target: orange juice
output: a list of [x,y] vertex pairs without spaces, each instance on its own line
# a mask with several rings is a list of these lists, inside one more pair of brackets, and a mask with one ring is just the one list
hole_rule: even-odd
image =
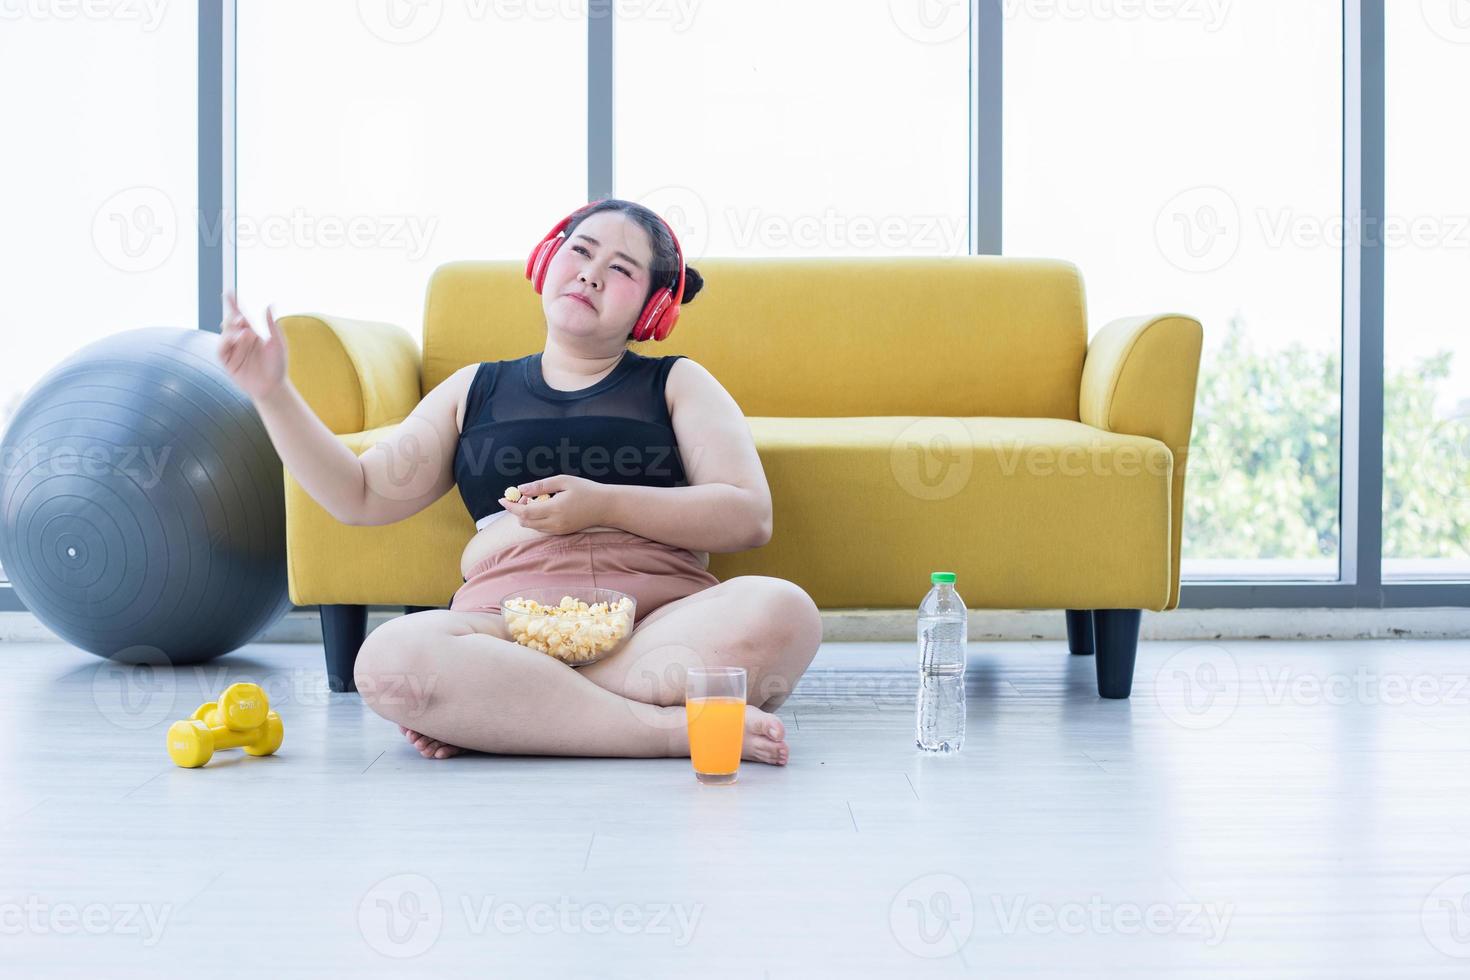
[[725,775],[735,773],[738,768],[743,745],[745,702],[743,698],[725,697],[710,697],[687,700],[686,705],[691,762],[697,773]]

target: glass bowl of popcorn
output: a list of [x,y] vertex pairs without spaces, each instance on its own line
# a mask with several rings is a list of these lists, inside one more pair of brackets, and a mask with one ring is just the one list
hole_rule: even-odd
[[516,591],[501,599],[501,616],[511,640],[575,666],[589,664],[616,653],[632,632],[636,603],[633,597],[616,590],[587,587],[548,587]]

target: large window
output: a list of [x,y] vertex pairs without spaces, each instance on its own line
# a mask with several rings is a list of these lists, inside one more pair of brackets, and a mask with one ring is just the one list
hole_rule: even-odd
[[4,428],[27,389],[56,364],[91,341],[122,330],[151,326],[196,327],[196,23],[193,4],[16,5],[0,19],[0,131],[4,133],[4,179],[0,181],[0,268],[4,268],[4,357],[0,357],[0,431]]
[[[427,282],[437,265],[458,259],[523,259],[553,222],[587,200],[588,189],[644,202],[676,226],[688,256],[934,256],[989,250],[1073,260],[1085,277],[1090,332],[1121,316],[1181,311],[1206,329],[1183,523],[1185,604],[1446,604],[1470,593],[1470,156],[1470,132],[1456,113],[1470,84],[1470,23],[1463,0],[1385,2],[957,2],[953,0],[704,0],[688,3],[205,0],[199,4],[0,3],[0,126],[7,135],[0,260],[6,270],[6,356],[0,360],[0,432],[38,378],[93,338],[144,325],[216,328],[219,311],[197,297],[222,276],[248,311],[321,312],[397,323],[420,335]],[[1344,152],[1361,144],[1363,181],[1347,211],[1378,210],[1378,155],[1384,160],[1386,221],[1365,229],[1344,218]],[[1383,426],[1382,551],[1353,503],[1375,497],[1377,428]],[[1376,319],[1376,255],[1384,256],[1384,322]],[[1343,290],[1366,238],[1366,277]],[[1386,58],[1386,91],[1377,91],[1379,54]],[[1344,359],[1344,328],[1362,355]],[[13,592],[0,587],[0,608],[16,608]],[[224,214],[198,212],[220,196]]]
[[1076,261],[1085,276],[1091,331],[1122,315],[1182,311],[1202,321],[1205,337],[1186,500],[1183,574],[1187,577],[1334,577],[1338,576],[1342,211],[1342,28],[1340,7],[1333,3],[1017,5],[1005,22],[1004,250],[1007,254],[1056,256]]
[[672,223],[691,259],[704,255],[965,254],[968,250],[968,16],[920,19],[908,4],[874,0],[710,0],[701,4],[642,4],[616,22],[615,41],[615,177],[618,195],[650,205]]
[[1385,259],[1385,393],[1383,553],[1386,578],[1464,578],[1470,575],[1470,277],[1470,129],[1464,124],[1463,99],[1470,90],[1470,19],[1454,16],[1455,4],[1391,4],[1386,5],[1386,69],[1387,101],[1386,218],[1381,235]]
[[294,0],[251,0],[238,4],[237,145],[237,282],[247,311],[272,302],[279,313],[312,311],[393,322],[419,335],[426,284],[435,266],[450,260],[524,258],[555,220],[586,201],[586,18],[578,4],[299,3]]
[[4,268],[4,357],[0,357],[0,432],[4,431],[28,389],[53,367],[89,342],[115,332],[149,326],[197,327],[196,264],[196,23],[193,5],[30,5],[15,5],[0,21],[0,132],[5,133],[4,179],[0,181],[0,268]]

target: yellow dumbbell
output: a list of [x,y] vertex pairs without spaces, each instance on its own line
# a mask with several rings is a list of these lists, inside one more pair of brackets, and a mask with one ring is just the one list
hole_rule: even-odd
[[262,688],[251,682],[240,682],[231,685],[221,694],[219,700],[204,703],[193,714],[190,720],[202,720],[210,727],[220,727],[235,731],[251,731],[265,722],[269,709],[268,699]]
[[219,726],[212,726],[198,718],[175,722],[170,727],[167,734],[167,746],[171,758],[179,767],[194,768],[205,765],[217,749],[242,748],[249,755],[262,756],[274,753],[283,742],[283,723],[275,711],[268,711],[265,722],[256,728],[246,731],[237,731]]

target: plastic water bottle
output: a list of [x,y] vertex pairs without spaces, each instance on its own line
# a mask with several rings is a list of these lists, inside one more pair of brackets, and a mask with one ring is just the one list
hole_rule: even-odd
[[950,572],[932,572],[932,588],[921,603],[918,614],[919,680],[916,744],[921,751],[953,754],[961,749],[965,734],[965,679],[967,631],[967,610],[954,585],[956,575]]

